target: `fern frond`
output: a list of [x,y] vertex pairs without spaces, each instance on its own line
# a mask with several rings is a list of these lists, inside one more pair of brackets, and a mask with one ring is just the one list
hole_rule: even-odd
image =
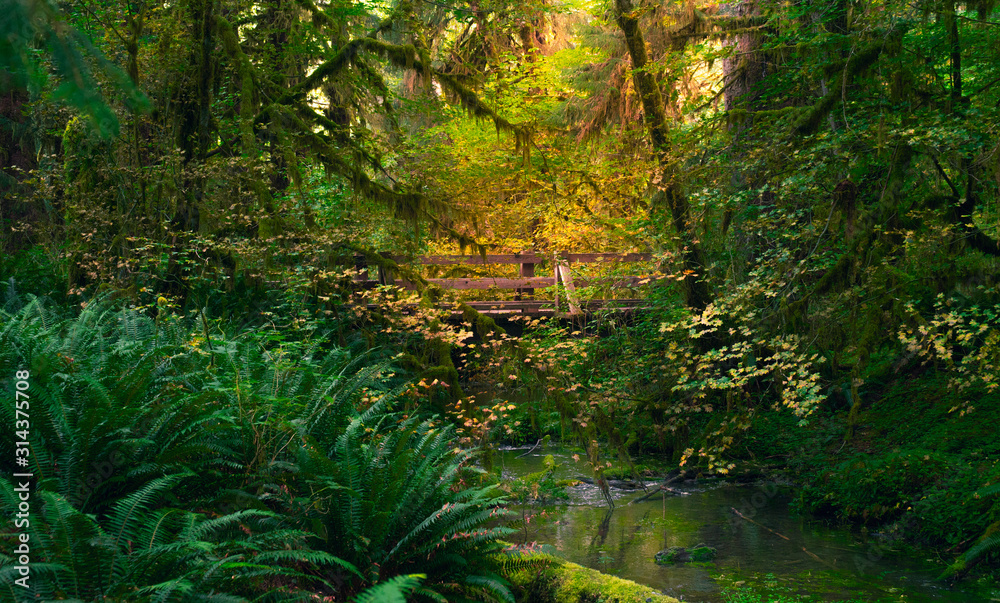
[[417,590],[426,577],[423,573],[397,576],[367,589],[353,599],[353,603],[406,603],[407,596]]
[[964,556],[966,563],[972,562],[978,558],[997,550],[1000,550],[1000,522],[996,522],[987,528],[985,532],[974,546],[967,550]]
[[509,588],[510,584],[498,576],[492,575],[469,575],[464,578],[463,583],[480,589],[492,594],[495,598],[503,603],[515,603],[515,599]]
[[995,495],[1000,494],[1000,482],[989,485],[982,488],[977,491],[976,494],[981,497],[991,496]]
[[149,522],[150,514],[150,505],[155,498],[192,474],[185,473],[166,476],[150,482],[137,491],[127,496],[115,504],[111,515],[107,523],[110,542],[114,552],[110,566],[111,572],[117,575],[122,571],[121,567],[122,551],[128,541],[136,541],[142,526]]

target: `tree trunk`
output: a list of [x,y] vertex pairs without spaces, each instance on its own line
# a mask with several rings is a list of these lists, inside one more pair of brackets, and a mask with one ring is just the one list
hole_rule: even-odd
[[[689,203],[684,193],[680,175],[670,156],[669,129],[666,118],[664,104],[658,83],[649,68],[645,41],[631,0],[615,0],[615,16],[624,35],[631,59],[633,83],[642,103],[645,121],[659,166],[659,172],[653,181],[663,193],[659,197],[669,210],[672,223],[681,247],[682,269],[686,277],[681,281],[686,305],[693,310],[702,311],[712,300],[705,276],[706,264],[703,251],[694,233]],[[653,211],[657,210],[659,204],[654,203]]]
[[[766,74],[765,60],[761,49],[761,34],[756,31],[744,31],[735,35],[734,48],[734,56],[724,59],[723,63],[724,83],[725,87],[724,94],[725,108],[727,112],[740,108],[751,108],[760,96],[760,85]],[[744,0],[735,7],[736,16],[741,18],[759,16],[760,10],[755,0]],[[739,132],[750,126],[751,117],[747,117],[746,122],[740,120],[729,127]]]
[[183,92],[178,137],[184,165],[181,188],[178,192],[175,213],[171,221],[173,250],[167,269],[167,288],[172,293],[185,297],[187,292],[184,276],[184,269],[177,260],[183,253],[188,234],[200,231],[200,208],[205,182],[204,175],[191,176],[191,172],[200,172],[201,164],[206,160],[211,139],[211,109],[215,37],[214,0],[190,0],[187,7],[198,43],[192,47],[189,59],[190,64],[197,74],[194,85]]
[[[744,31],[737,34],[731,44],[734,50],[734,55],[723,60],[724,105],[729,116],[728,127],[731,137],[733,164],[730,182],[736,192],[759,188],[763,175],[741,168],[747,154],[748,140],[747,133],[752,126],[754,112],[761,109],[761,84],[766,74],[766,64],[761,48],[762,34],[757,31]],[[735,16],[739,18],[757,17],[761,12],[756,0],[744,0],[735,5]],[[729,226],[737,208],[727,206],[723,218],[723,235]],[[757,254],[752,245],[746,245],[742,251],[746,256],[742,263],[749,264]],[[763,199],[757,202],[764,206],[767,200]]]
[[4,74],[0,72],[0,253],[5,257],[30,246],[30,239],[25,231],[11,227],[22,226],[40,221],[43,217],[41,212],[22,198],[21,183],[36,166],[36,156],[30,137],[22,132],[29,131],[24,125],[29,119],[25,114],[24,108],[30,100],[28,90],[16,85]]

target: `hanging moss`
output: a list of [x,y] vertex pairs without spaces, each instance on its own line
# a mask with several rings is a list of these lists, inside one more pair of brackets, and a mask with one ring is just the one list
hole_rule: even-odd
[[877,205],[865,218],[862,231],[849,242],[847,249],[801,299],[782,307],[783,315],[787,321],[801,319],[804,315],[804,308],[810,298],[832,291],[844,290],[853,280],[852,271],[859,258],[864,258],[869,265],[879,260],[893,247],[889,245],[879,245],[876,226],[884,224],[887,216],[897,215],[905,176],[912,164],[914,153],[908,145],[900,145],[896,151],[882,195]]
[[251,154],[256,148],[252,127],[254,112],[254,74],[253,67],[240,46],[237,35],[230,23],[224,18],[220,16],[215,16],[217,32],[226,52],[234,61],[238,72],[241,89],[240,94],[240,112],[241,120],[239,125],[241,142],[244,153]]

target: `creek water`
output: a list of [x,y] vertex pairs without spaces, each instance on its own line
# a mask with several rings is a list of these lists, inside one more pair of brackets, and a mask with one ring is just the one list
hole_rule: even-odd
[[[1000,601],[1000,590],[949,589],[935,579],[944,566],[895,552],[893,536],[877,534],[867,537],[795,515],[790,509],[791,488],[768,484],[746,485],[713,479],[671,484],[680,494],[661,496],[636,504],[627,504],[645,493],[640,490],[611,489],[617,506],[612,513],[596,486],[584,484],[568,487],[569,501],[514,509],[530,518],[511,539],[519,544],[537,543],[542,549],[573,562],[649,586],[653,590],[690,602],[725,603],[724,589],[748,589],[767,596],[784,595],[786,600],[890,602],[963,602]],[[543,470],[543,457],[551,454],[557,463],[556,479],[573,479],[592,475],[583,460],[574,460],[572,450],[550,446],[523,456],[527,449],[506,449],[498,452],[493,465],[508,480]],[[703,543],[718,550],[716,559],[708,563],[657,565],[653,559],[657,552],[671,546],[688,547]],[[733,508],[752,521],[738,517]]]

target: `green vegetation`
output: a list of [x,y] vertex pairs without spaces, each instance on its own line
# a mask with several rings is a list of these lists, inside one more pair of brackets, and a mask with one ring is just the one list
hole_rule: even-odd
[[[732,575],[723,575],[718,577],[719,582],[724,585],[722,591],[726,603],[811,603],[815,601],[828,601],[828,598],[822,598],[803,593],[817,578],[812,576],[788,577],[779,578],[773,574]],[[887,586],[883,590],[883,595],[876,598],[851,596],[849,593],[856,584],[850,577],[843,576],[839,582],[836,576],[827,579],[843,593],[842,598],[837,598],[836,603],[890,603],[907,599],[905,594],[898,594],[898,590]]]
[[[1,423],[15,435],[0,437],[0,592],[17,600],[517,600],[511,574],[530,570],[498,538],[521,533],[566,493],[552,466],[516,481],[498,474],[492,463],[497,445],[557,440],[579,448],[606,503],[615,506],[609,481],[678,474],[776,478],[795,483],[795,507],[937,560],[944,579],[995,582],[1000,566],[1000,442],[1000,287],[1000,4],[993,0],[832,2],[604,0],[444,1],[181,0],[177,2],[0,0],[0,372],[5,400],[29,406],[0,405]],[[562,567],[538,591],[574,600],[604,596],[574,585],[583,570]],[[31,541],[31,587],[16,584],[24,566],[13,552],[23,533]],[[29,468],[31,526],[18,524],[23,468]],[[624,313],[590,300],[638,300]],[[508,301],[526,314],[495,313]]]
[[700,563],[709,562],[715,558],[717,554],[716,549],[703,544],[698,544],[688,548],[682,547],[670,547],[658,553],[655,558],[656,563],[662,565],[691,562]]
[[[63,317],[39,299],[25,296],[21,308],[3,313],[3,364],[30,366],[32,393],[31,463],[26,469],[35,476],[30,532],[35,558],[45,559],[25,591],[13,585],[16,559],[6,553],[0,558],[6,591],[19,601],[30,597],[137,600],[201,596],[301,600],[313,593],[352,593],[370,585],[383,585],[373,592],[413,592],[416,582],[398,577],[422,574],[417,593],[487,593],[501,600],[513,600],[496,570],[501,548],[495,539],[511,531],[487,525],[505,513],[494,487],[458,487],[481,473],[471,463],[471,453],[454,449],[454,428],[402,411],[411,392],[384,362],[324,343],[316,324],[291,330],[263,326],[236,334],[209,327],[204,317],[180,317],[161,306],[155,319],[103,298],[91,302],[77,316]],[[13,518],[18,508],[17,478],[1,480],[5,517]],[[4,458],[15,458],[14,440],[3,443]],[[13,405],[6,405],[3,418],[14,424]],[[8,310],[19,300],[8,297]]]
[[[763,594],[759,594],[751,591],[736,589],[725,593],[727,603],[805,603],[813,600],[811,597],[799,595]],[[861,601],[856,599],[844,600],[835,603],[861,603]]]
[[514,585],[522,595],[522,600],[543,603],[638,603],[649,602],[676,603],[677,599],[656,593],[651,589],[633,582],[605,574],[541,553],[533,553],[529,558],[535,566],[511,572],[511,579]]

